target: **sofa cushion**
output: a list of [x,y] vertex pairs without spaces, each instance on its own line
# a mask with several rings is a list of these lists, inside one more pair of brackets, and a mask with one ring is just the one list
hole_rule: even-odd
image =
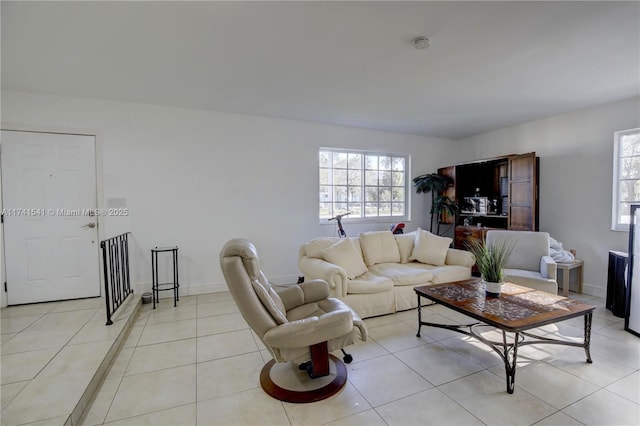
[[438,266],[424,265],[429,269],[433,275],[432,282],[434,284],[438,284],[457,281],[465,280],[471,278],[471,269],[468,267],[457,265],[450,265]]
[[415,263],[409,264],[387,263],[383,263],[372,266],[371,271],[377,274],[390,278],[396,286],[426,284],[430,282],[433,276],[432,272],[424,267],[424,265]]
[[419,228],[415,238],[414,248],[410,260],[416,260],[422,263],[438,266],[444,265],[448,249],[453,240],[448,237],[441,237]]
[[367,272],[367,268],[359,252],[354,246],[353,242],[349,238],[345,238],[332,245],[320,251],[320,257],[328,262],[332,263],[344,269],[349,279],[353,279]]
[[367,266],[372,266],[378,263],[400,263],[400,255],[396,241],[391,231],[374,231],[359,234],[360,243],[364,259]]
[[408,263],[414,247],[414,243],[417,232],[418,231],[414,231],[406,234],[398,234],[394,235],[399,250],[401,263]]
[[288,321],[285,315],[285,307],[280,297],[271,286],[268,290],[261,284],[259,280],[256,279],[252,281],[252,285],[258,297],[263,305],[271,315],[274,320],[279,324],[284,324]]
[[355,279],[348,282],[347,294],[365,294],[387,292],[393,291],[393,283],[391,279],[368,272]]
[[306,244],[306,253],[307,257],[321,258],[320,254],[321,250],[327,248],[336,243],[340,239],[333,237],[320,237],[312,240]]

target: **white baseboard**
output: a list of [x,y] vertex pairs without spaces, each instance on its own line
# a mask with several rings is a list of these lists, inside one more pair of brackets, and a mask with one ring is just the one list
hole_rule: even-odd
[[586,294],[603,298],[606,298],[606,288],[602,288],[601,286],[596,286],[592,284],[587,283],[583,283],[583,293]]

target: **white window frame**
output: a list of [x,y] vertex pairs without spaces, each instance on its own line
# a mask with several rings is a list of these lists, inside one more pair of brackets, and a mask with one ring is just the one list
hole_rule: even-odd
[[[613,174],[612,205],[611,229],[614,231],[628,231],[629,227],[629,224],[619,220],[620,214],[620,183],[623,179],[621,175],[621,168],[622,154],[620,148],[621,139],[625,136],[635,134],[640,134],[640,128],[636,128],[622,131],[614,132]],[[640,203],[640,199],[636,201]],[[636,180],[640,181],[638,177]]]
[[[341,219],[346,222],[356,223],[361,222],[379,223],[384,222],[389,223],[393,223],[405,221],[410,221],[411,201],[411,188],[410,184],[411,162],[411,157],[409,154],[395,153],[383,151],[371,151],[348,149],[325,147],[320,147],[318,151],[318,204],[319,209],[318,216],[320,224],[332,224],[335,222],[328,222],[326,217],[321,217],[320,206],[322,202],[321,198],[320,181],[321,164],[320,163],[320,152],[327,151],[334,153],[353,153],[362,155],[363,172],[364,172],[364,161],[366,155],[398,157],[404,158],[404,199],[405,209],[403,215],[378,216],[365,216],[365,178],[363,173],[361,184],[362,192],[362,217],[349,215]],[[334,201],[325,201],[329,203]],[[331,211],[335,214],[335,211]]]

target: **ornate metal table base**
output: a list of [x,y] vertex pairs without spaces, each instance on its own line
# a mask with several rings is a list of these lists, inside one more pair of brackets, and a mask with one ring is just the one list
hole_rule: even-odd
[[[517,361],[517,352],[519,347],[536,344],[550,344],[581,347],[585,350],[587,363],[592,363],[590,352],[590,340],[592,317],[592,311],[584,315],[584,340],[582,343],[548,338],[523,331],[513,331],[513,342],[508,342],[506,330],[502,330],[502,342],[499,342],[487,339],[480,334],[476,329],[483,327],[489,327],[499,329],[494,326],[478,322],[472,324],[460,325],[452,325],[424,322],[422,320],[422,307],[420,299],[420,295],[418,295],[418,331],[416,335],[419,338],[422,325],[427,326],[442,328],[460,333],[474,338],[485,344],[495,351],[501,358],[504,362],[506,375],[507,392],[511,395],[514,391],[515,377]],[[529,338],[534,340],[527,340]]]

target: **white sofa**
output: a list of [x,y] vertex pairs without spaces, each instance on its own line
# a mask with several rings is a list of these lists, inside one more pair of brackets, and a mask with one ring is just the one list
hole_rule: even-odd
[[471,278],[471,268],[475,262],[473,255],[466,251],[449,248],[452,239],[435,235],[419,229],[411,233],[395,235],[388,231],[365,232],[356,237],[342,239],[326,237],[317,238],[302,245],[299,252],[299,268],[306,279],[323,279],[330,285],[330,297],[339,298],[357,312],[362,318],[392,313],[417,307],[417,296],[412,289],[417,286],[450,282]]

